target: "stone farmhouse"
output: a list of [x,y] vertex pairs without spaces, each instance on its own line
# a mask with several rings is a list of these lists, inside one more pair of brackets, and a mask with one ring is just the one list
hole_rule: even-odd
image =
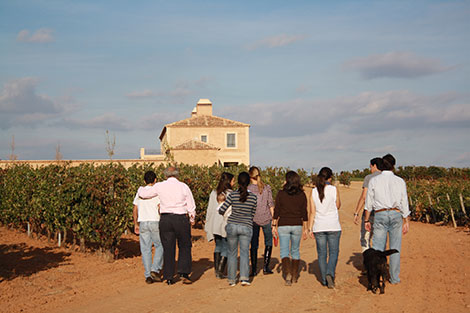
[[205,165],[210,166],[215,164],[223,166],[228,166],[241,164],[250,165],[249,142],[249,124],[218,117],[212,114],[212,102],[207,99],[200,99],[189,118],[165,125],[159,137],[160,141],[160,154],[154,153],[143,148],[140,149],[140,159],[62,160],[0,160],[0,168],[5,168],[14,164],[28,164],[34,167],[39,167],[59,163],[66,162],[71,166],[77,166],[84,163],[98,165],[107,164],[111,162],[117,162],[127,168],[135,164],[166,164],[171,161],[175,162],[196,165]]
[[146,152],[146,148],[141,148],[140,155],[140,160],[152,160],[159,161],[168,160],[175,161],[179,163],[205,165],[216,165],[228,166],[242,164],[250,165],[249,138],[249,124],[231,120],[213,115],[212,110],[212,102],[208,99],[200,99],[191,113],[189,118],[168,124],[164,126],[159,137],[160,141],[161,153],[157,155]]

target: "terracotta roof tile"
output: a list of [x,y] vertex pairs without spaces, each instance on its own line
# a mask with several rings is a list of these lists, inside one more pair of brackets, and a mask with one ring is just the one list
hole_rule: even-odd
[[170,149],[171,150],[219,150],[221,149],[215,146],[198,140],[191,139],[175,147]]
[[223,118],[215,116],[204,115],[202,116],[193,116],[189,118],[179,121],[172,123],[166,125],[166,127],[245,127],[251,125],[244,123]]

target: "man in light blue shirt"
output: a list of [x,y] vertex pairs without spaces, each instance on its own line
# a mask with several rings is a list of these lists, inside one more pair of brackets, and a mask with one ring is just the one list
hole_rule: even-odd
[[[383,169],[381,174],[372,178],[369,183],[365,205],[366,214],[365,217],[365,229],[371,231],[371,224],[369,220],[372,211],[376,212],[373,226],[374,230],[374,237],[372,247],[377,250],[384,251],[386,247],[387,234],[389,238],[389,248],[401,251],[401,247],[402,235],[406,234],[409,230],[409,216],[410,212],[409,207],[405,181],[393,173],[395,163],[395,159],[391,154],[387,154],[383,159]],[[400,281],[399,277],[400,269],[400,253],[395,253],[390,256],[390,282],[397,285]]]

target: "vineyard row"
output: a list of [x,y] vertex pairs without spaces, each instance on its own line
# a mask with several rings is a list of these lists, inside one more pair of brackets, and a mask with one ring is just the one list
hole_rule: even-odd
[[[49,237],[59,234],[62,241],[67,241],[84,246],[85,242],[94,244],[103,251],[114,251],[117,246],[124,231],[132,227],[132,201],[139,186],[143,184],[143,176],[146,170],[153,170],[157,175],[157,180],[163,180],[163,166],[156,167],[149,165],[135,165],[127,169],[118,163],[96,166],[85,164],[76,167],[72,167],[65,163],[35,169],[27,165],[16,165],[0,171],[0,224],[31,230],[32,233],[45,234]],[[412,216],[416,220],[433,223],[453,223],[457,225],[469,225],[468,215],[470,200],[470,181],[466,179],[451,179],[441,178],[437,180],[412,179],[408,181],[408,187]],[[236,175],[248,169],[243,165],[229,169],[216,166],[206,167],[179,165],[180,179],[191,188],[196,204],[196,221],[200,223],[204,220],[210,190],[215,188],[218,178],[223,171],[228,171]],[[269,167],[262,170],[262,176],[265,182],[271,186],[275,196],[277,191],[281,189],[284,181],[285,173],[290,169]],[[304,184],[314,181],[314,173],[303,170],[297,170]],[[339,182],[347,184],[341,179],[341,175],[337,175]]]

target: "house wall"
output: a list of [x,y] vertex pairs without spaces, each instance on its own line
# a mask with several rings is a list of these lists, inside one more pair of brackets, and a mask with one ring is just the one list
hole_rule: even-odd
[[176,162],[188,164],[211,166],[218,163],[217,150],[172,150],[172,153]]
[[140,151],[140,159],[143,160],[163,161],[165,160],[165,155],[161,154],[146,154],[145,152],[145,148],[141,148]]
[[[162,148],[163,146],[163,141],[167,141],[170,147],[174,147],[190,139],[195,139],[200,140],[201,135],[207,135],[208,139],[207,143],[220,148],[218,152],[218,159],[223,165],[223,162],[235,162],[249,164],[249,127],[172,127],[168,127],[165,135],[162,139]],[[236,133],[236,148],[228,148],[226,145],[226,139],[227,133]],[[205,160],[199,159],[195,159],[197,163],[201,163]],[[175,154],[175,160],[179,161]]]

